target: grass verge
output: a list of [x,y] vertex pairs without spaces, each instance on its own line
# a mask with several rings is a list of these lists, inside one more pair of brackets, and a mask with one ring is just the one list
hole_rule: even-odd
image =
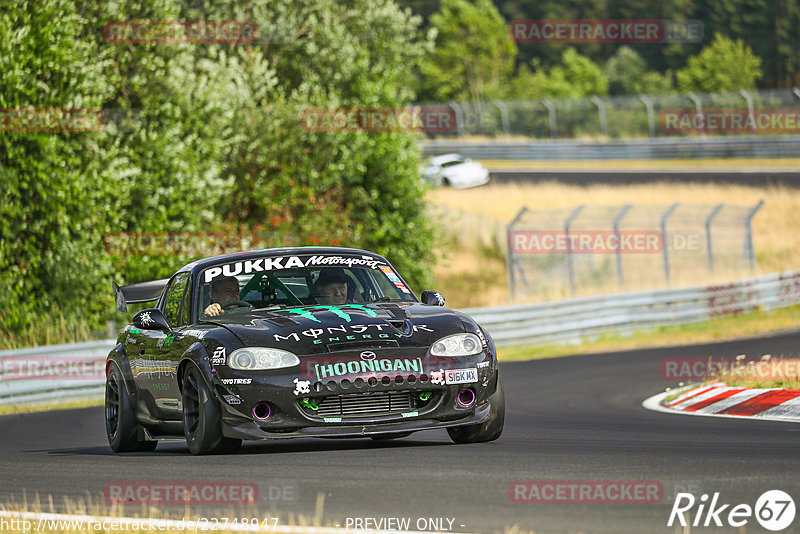
[[63,402],[58,402],[35,404],[18,404],[0,405],[0,415],[4,415],[28,413],[66,409],[77,409],[82,408],[103,406],[104,401],[101,397],[97,399],[88,399],[79,401]]
[[769,311],[759,310],[735,316],[718,318],[690,324],[660,327],[649,331],[639,331],[630,336],[624,336],[620,334],[605,334],[577,345],[522,345],[498,347],[499,361],[516,361],[548,358],[573,355],[664,346],[684,345],[731,340],[800,327],[800,304]]

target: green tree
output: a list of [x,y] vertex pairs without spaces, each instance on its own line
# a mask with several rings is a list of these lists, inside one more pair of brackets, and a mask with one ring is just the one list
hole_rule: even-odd
[[[417,289],[427,284],[433,233],[425,212],[422,182],[417,178],[421,157],[416,143],[417,133],[397,131],[317,131],[303,120],[306,115],[340,109],[403,109],[413,101],[412,68],[433,46],[418,31],[420,20],[390,1],[357,0],[346,6],[331,0],[274,1],[239,3],[233,9],[242,9],[262,27],[282,27],[286,34],[273,41],[229,50],[218,49],[211,58],[215,71],[209,74],[218,92],[228,95],[228,105],[240,119],[222,163],[222,175],[231,179],[231,189],[222,202],[222,220],[238,220],[252,228],[264,225],[277,236],[290,236],[298,244],[334,244],[372,249],[388,257]],[[211,4],[205,8],[217,18],[237,16],[229,10]]]
[[606,63],[603,69],[609,83],[609,92],[614,95],[627,94],[658,94],[669,93],[673,89],[672,85],[671,72],[667,71],[664,75],[657,72],[648,70],[646,62],[636,51],[629,47],[623,45]]
[[477,102],[497,97],[503,92],[513,71],[517,48],[511,37],[506,23],[490,0],[477,0],[474,4],[466,0],[442,0],[440,11],[431,17],[431,22],[437,33],[435,51],[420,61],[420,91],[422,100],[469,100]]
[[689,91],[704,92],[722,92],[754,88],[756,80],[762,77],[761,61],[742,40],[733,40],[718,33],[711,44],[703,49],[698,55],[689,58],[687,66],[676,73],[679,90],[685,92]]
[[[167,276],[191,257],[178,257],[165,249],[162,254],[129,258],[108,255],[102,238],[111,232],[225,231],[271,228],[269,236],[290,236],[296,244],[336,244],[369,248],[388,256],[417,288],[426,285],[432,236],[417,170],[421,157],[414,132],[320,132],[303,126],[302,115],[311,108],[402,108],[413,100],[411,68],[432,46],[418,31],[419,20],[387,0],[354,2],[266,0],[221,5],[160,0],[80,3],[75,0],[24,0],[0,4],[0,109],[103,108],[103,125],[95,132],[0,132],[0,330],[15,331],[59,315],[92,324],[112,314],[110,279],[126,283]],[[264,32],[259,43],[210,45],[114,44],[104,41],[103,27],[107,20],[255,20]]]
[[[109,271],[96,263],[106,221],[105,201],[112,192],[105,170],[107,163],[117,160],[117,152],[104,131],[96,131],[98,121],[87,131],[72,131],[69,126],[52,131],[37,131],[29,125],[0,132],[0,324],[4,330],[21,329],[31,324],[35,314],[56,314],[80,307],[89,316],[100,314],[102,306],[87,296],[98,290],[101,278]],[[41,117],[45,110],[83,109],[99,110],[112,91],[103,77],[111,56],[85,37],[92,27],[77,11],[72,0],[22,0],[0,4],[0,110],[35,110],[32,115]]]
[[719,32],[745,42],[762,61],[763,76],[759,86],[768,88],[781,87],[789,88],[800,83],[800,4],[800,0],[694,0],[693,5],[696,14],[692,17],[703,21],[706,35],[710,37]]
[[558,98],[574,98],[597,95],[606,95],[608,91],[608,81],[601,68],[587,57],[581,55],[572,48],[568,48],[562,55],[562,62],[548,69],[544,68],[537,60],[532,61],[533,72],[524,66],[512,82],[507,97],[517,99],[536,99],[545,97]]

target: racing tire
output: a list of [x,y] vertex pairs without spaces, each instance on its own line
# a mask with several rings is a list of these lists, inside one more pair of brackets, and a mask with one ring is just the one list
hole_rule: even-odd
[[198,368],[190,364],[182,379],[183,426],[188,448],[193,455],[217,454],[235,452],[241,445],[242,439],[226,438],[222,433],[221,412]]
[[141,441],[137,438],[138,428],[136,422],[135,409],[130,400],[123,375],[116,362],[112,361],[106,378],[105,395],[105,419],[107,436],[110,447],[115,453],[130,452],[147,452],[155,450],[158,445],[158,441]]
[[487,421],[478,424],[447,428],[448,433],[453,442],[460,444],[489,442],[498,439],[502,433],[504,426],[505,406],[504,395],[499,374],[498,372],[496,391],[488,399],[490,406],[490,416]]

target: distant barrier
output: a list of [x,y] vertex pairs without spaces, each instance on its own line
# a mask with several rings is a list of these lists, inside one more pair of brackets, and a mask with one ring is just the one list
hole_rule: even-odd
[[451,153],[458,153],[477,160],[531,160],[552,161],[556,160],[667,159],[756,158],[800,158],[800,136],[727,136],[723,137],[665,138],[606,141],[577,141],[571,140],[555,141],[545,140],[523,141],[474,142],[462,140],[426,140],[421,143],[425,156],[430,157]]
[[759,276],[727,284],[624,293],[572,299],[529,305],[462,309],[487,329],[498,345],[579,343],[605,333],[630,334],[637,330],[697,322],[719,317],[730,316],[759,309],[769,310],[800,303],[800,270]]

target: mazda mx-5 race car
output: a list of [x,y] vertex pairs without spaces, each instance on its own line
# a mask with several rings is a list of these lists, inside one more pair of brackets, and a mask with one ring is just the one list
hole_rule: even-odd
[[105,417],[108,440],[114,452],[154,450],[159,440],[184,437],[192,454],[230,452],[240,446],[242,441],[297,437],[368,437],[379,439],[403,437],[415,431],[444,427],[456,443],[487,442],[498,438],[503,430],[505,408],[494,343],[490,336],[468,315],[444,307],[444,298],[435,291],[422,291],[420,302],[394,268],[380,255],[356,249],[307,247],[233,253],[207,258],[184,266],[169,279],[113,287],[118,309],[127,313],[127,303],[156,302],[155,307],[137,312],[108,356],[106,367]]

